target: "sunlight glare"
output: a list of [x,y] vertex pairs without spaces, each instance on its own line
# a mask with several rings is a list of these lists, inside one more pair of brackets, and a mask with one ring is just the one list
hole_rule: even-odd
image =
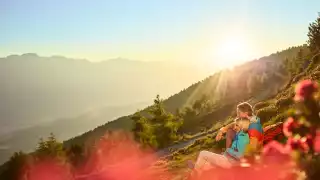
[[214,60],[216,65],[221,68],[231,68],[236,65],[243,63],[243,62],[251,60],[250,57],[250,49],[247,42],[244,38],[237,37],[233,37],[233,38],[226,39],[222,41],[216,49],[216,55],[218,59]]

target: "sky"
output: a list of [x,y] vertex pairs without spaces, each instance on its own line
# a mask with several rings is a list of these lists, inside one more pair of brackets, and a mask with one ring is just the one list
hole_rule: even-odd
[[212,0],[94,0],[87,1],[71,0],[0,0],[0,58],[11,54],[34,53],[43,56],[59,55],[74,58],[84,58],[94,62],[119,57],[137,60],[152,61],[212,62],[217,63],[225,60],[229,63],[257,58],[292,46],[301,45],[306,42],[309,23],[315,20],[320,10],[320,0],[270,0],[266,1],[250,0],[226,0],[222,1]]

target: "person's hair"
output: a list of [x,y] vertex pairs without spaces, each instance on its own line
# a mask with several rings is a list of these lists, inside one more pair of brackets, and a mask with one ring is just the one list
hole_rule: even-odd
[[250,121],[248,118],[236,118],[235,121],[235,123],[239,125],[240,129],[244,131],[245,132],[247,132],[249,127]]
[[248,103],[246,102],[244,102],[237,105],[237,111],[242,111],[240,112],[248,113],[248,116],[253,116],[253,110],[252,106]]

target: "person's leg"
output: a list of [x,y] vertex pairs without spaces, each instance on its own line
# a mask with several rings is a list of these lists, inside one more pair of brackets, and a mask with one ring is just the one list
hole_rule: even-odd
[[231,162],[228,160],[226,156],[219,154],[214,153],[207,151],[201,151],[197,160],[195,164],[195,169],[199,170],[209,166],[218,166],[224,168],[228,168],[232,166]]
[[235,139],[236,133],[233,129],[229,129],[226,134],[226,148],[230,148],[234,139]]

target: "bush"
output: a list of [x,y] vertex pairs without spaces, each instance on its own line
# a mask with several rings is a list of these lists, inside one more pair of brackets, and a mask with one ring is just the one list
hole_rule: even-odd
[[193,136],[189,134],[184,133],[182,136],[182,140],[186,141],[192,138],[193,138]]
[[311,74],[311,79],[314,80],[319,80],[320,78],[320,71],[317,71]]
[[253,108],[254,112],[257,112],[257,110],[261,110],[260,109],[268,106],[271,104],[268,102],[259,102],[255,104]]
[[319,70],[319,65],[317,67],[318,62],[319,63],[319,59],[320,58],[316,57],[312,59],[307,68],[306,71],[309,71],[313,69]]
[[174,157],[173,155],[173,160],[181,160],[181,156],[179,155],[175,155]]
[[292,97],[288,96],[284,97],[282,97],[276,101],[276,107],[280,108],[278,109],[286,108],[291,105],[293,104],[293,102]]
[[207,136],[205,139],[203,144],[204,148],[212,147],[212,146],[215,142],[212,137]]
[[305,77],[306,73],[306,72],[303,72],[295,76],[292,82],[292,83],[296,83],[304,78],[302,77]]
[[281,113],[272,118],[268,121],[263,124],[263,127],[267,127],[266,126],[274,124],[278,122],[282,122],[286,120],[288,115],[286,112],[282,112],[284,113]]
[[264,108],[263,108],[257,111],[256,115],[260,118],[262,124],[263,123],[268,121],[273,117],[275,117],[278,113],[277,108],[274,106],[269,106]]
[[211,128],[210,130],[220,129],[223,125],[220,121],[217,121]]

